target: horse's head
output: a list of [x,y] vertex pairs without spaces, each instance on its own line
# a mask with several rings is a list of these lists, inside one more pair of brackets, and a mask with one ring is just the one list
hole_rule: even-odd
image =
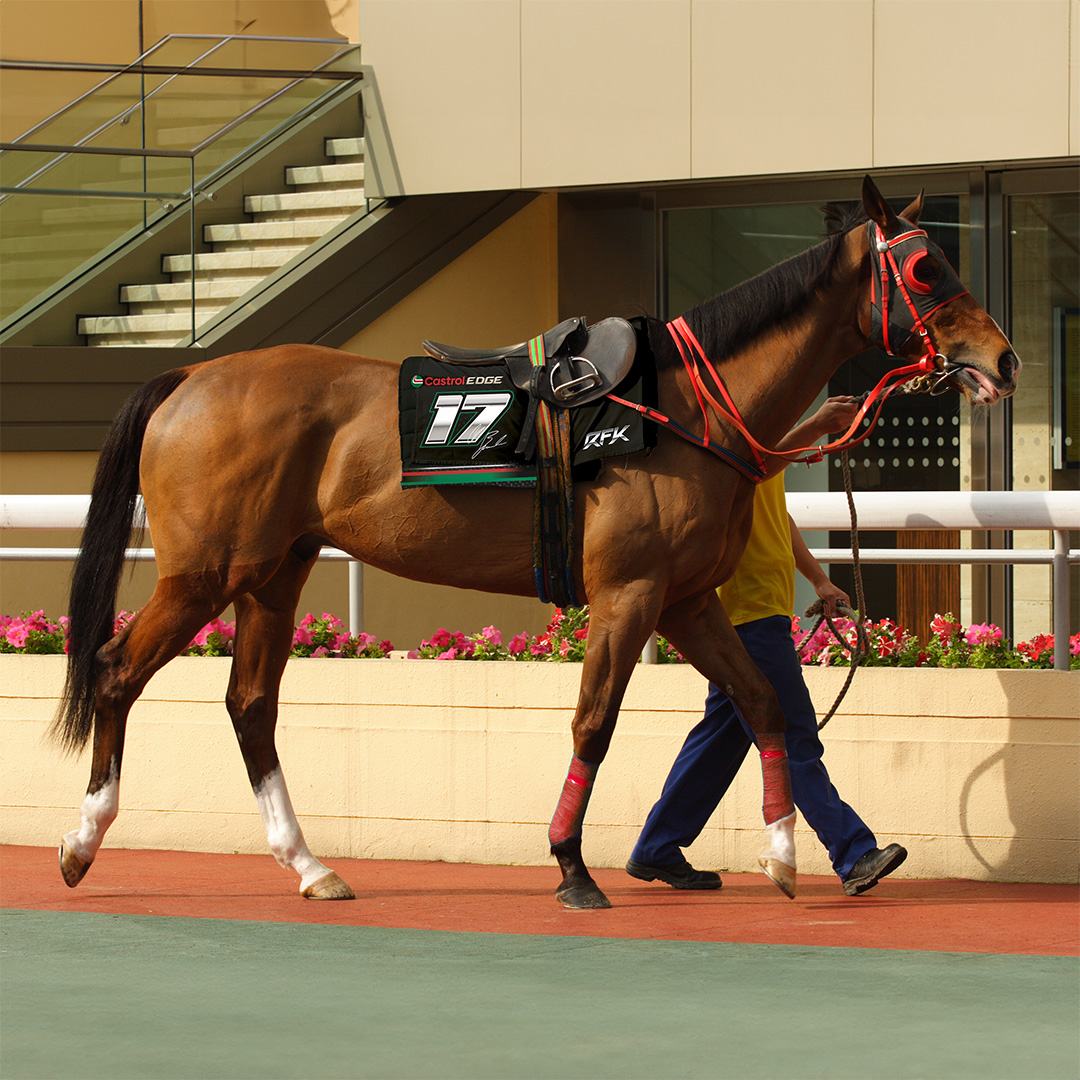
[[862,311],[862,330],[872,343],[907,359],[929,358],[945,380],[961,391],[971,404],[990,404],[1015,392],[1021,364],[1011,345],[991,316],[972,298],[941,250],[918,225],[924,202],[922,193],[898,216],[891,208],[868,175],[863,181],[863,206],[869,218],[866,229],[870,263],[870,299]]

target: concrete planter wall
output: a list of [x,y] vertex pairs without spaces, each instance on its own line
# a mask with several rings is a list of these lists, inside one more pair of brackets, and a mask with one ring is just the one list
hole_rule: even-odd
[[[542,864],[549,861],[545,832],[571,755],[569,725],[578,693],[579,665],[406,661],[299,660],[290,662],[283,682],[278,747],[296,810],[313,851],[325,856]],[[1080,852],[1077,806],[1080,676],[1071,672],[866,669],[858,673],[840,711],[824,732],[827,765],[838,789],[884,841],[901,841],[911,854],[900,875],[1016,881],[1076,882]],[[229,660],[180,657],[155,676],[130,717],[121,789],[121,812],[105,846],[248,852],[266,851],[263,833],[224,706]],[[595,866],[622,866],[686,732],[699,717],[706,684],[691,668],[641,665],[631,681],[610,755],[600,771],[585,830],[585,856]],[[44,738],[63,680],[64,657],[2,655],[0,667],[0,842],[51,845],[76,824],[89,770],[88,755],[66,759]],[[760,771],[753,754],[689,857],[698,865],[736,871],[754,870],[762,838]],[[838,670],[807,669],[807,683],[822,712],[832,703],[846,673]],[[828,874],[828,860],[812,832],[800,831],[800,871]]]

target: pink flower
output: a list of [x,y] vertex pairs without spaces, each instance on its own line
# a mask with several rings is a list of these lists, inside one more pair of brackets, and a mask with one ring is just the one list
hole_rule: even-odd
[[450,645],[452,640],[450,632],[443,628],[439,628],[427,644],[443,649]]
[[407,652],[406,658],[415,660],[420,658],[419,650],[415,649]]
[[25,646],[30,631],[26,624],[15,624],[7,628],[5,635],[7,643],[17,648]]
[[489,644],[495,646],[501,645],[503,641],[502,632],[492,625],[484,628],[481,632],[481,637]]
[[437,659],[442,660],[453,660],[457,658],[457,652],[455,648],[450,648],[450,649],[438,655]]
[[393,649],[392,643],[388,640],[385,640],[379,643],[379,648],[383,653],[388,655]]
[[973,624],[968,629],[965,635],[965,639],[969,645],[995,644],[1001,640],[1003,635],[1000,628],[992,624]]
[[293,646],[304,646],[312,644],[312,636],[307,627],[311,624],[304,625],[302,622],[301,626],[297,627],[294,633],[293,640]]
[[1075,656],[1080,655],[1080,631],[1078,633],[1070,637],[1069,641],[1070,645],[1070,655]]
[[513,637],[508,647],[511,656],[517,656],[524,652],[528,645],[528,634],[523,632]]
[[587,637],[588,633],[588,627],[584,627],[574,631],[574,636],[577,641],[583,640]]
[[320,658],[330,656],[333,654],[324,646],[320,646],[311,652],[311,657],[316,658]]
[[548,655],[551,651],[551,645],[550,640],[547,635],[543,635],[536,640],[530,647],[531,654],[535,656]]

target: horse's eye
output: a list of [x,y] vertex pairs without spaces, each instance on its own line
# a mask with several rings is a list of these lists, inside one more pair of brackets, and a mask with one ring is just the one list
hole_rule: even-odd
[[943,280],[944,272],[940,262],[932,255],[924,250],[912,254],[904,263],[902,274],[909,287],[920,293],[929,293]]

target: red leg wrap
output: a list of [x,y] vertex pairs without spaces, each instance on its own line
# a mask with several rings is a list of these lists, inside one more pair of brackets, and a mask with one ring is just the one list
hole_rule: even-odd
[[768,825],[794,812],[787,761],[785,734],[781,733],[764,733],[757,736],[757,741],[760,753],[763,782],[763,812],[765,823]]
[[582,761],[575,754],[572,759],[557,807],[549,828],[549,842],[554,846],[569,838],[581,835],[583,822],[598,765]]

